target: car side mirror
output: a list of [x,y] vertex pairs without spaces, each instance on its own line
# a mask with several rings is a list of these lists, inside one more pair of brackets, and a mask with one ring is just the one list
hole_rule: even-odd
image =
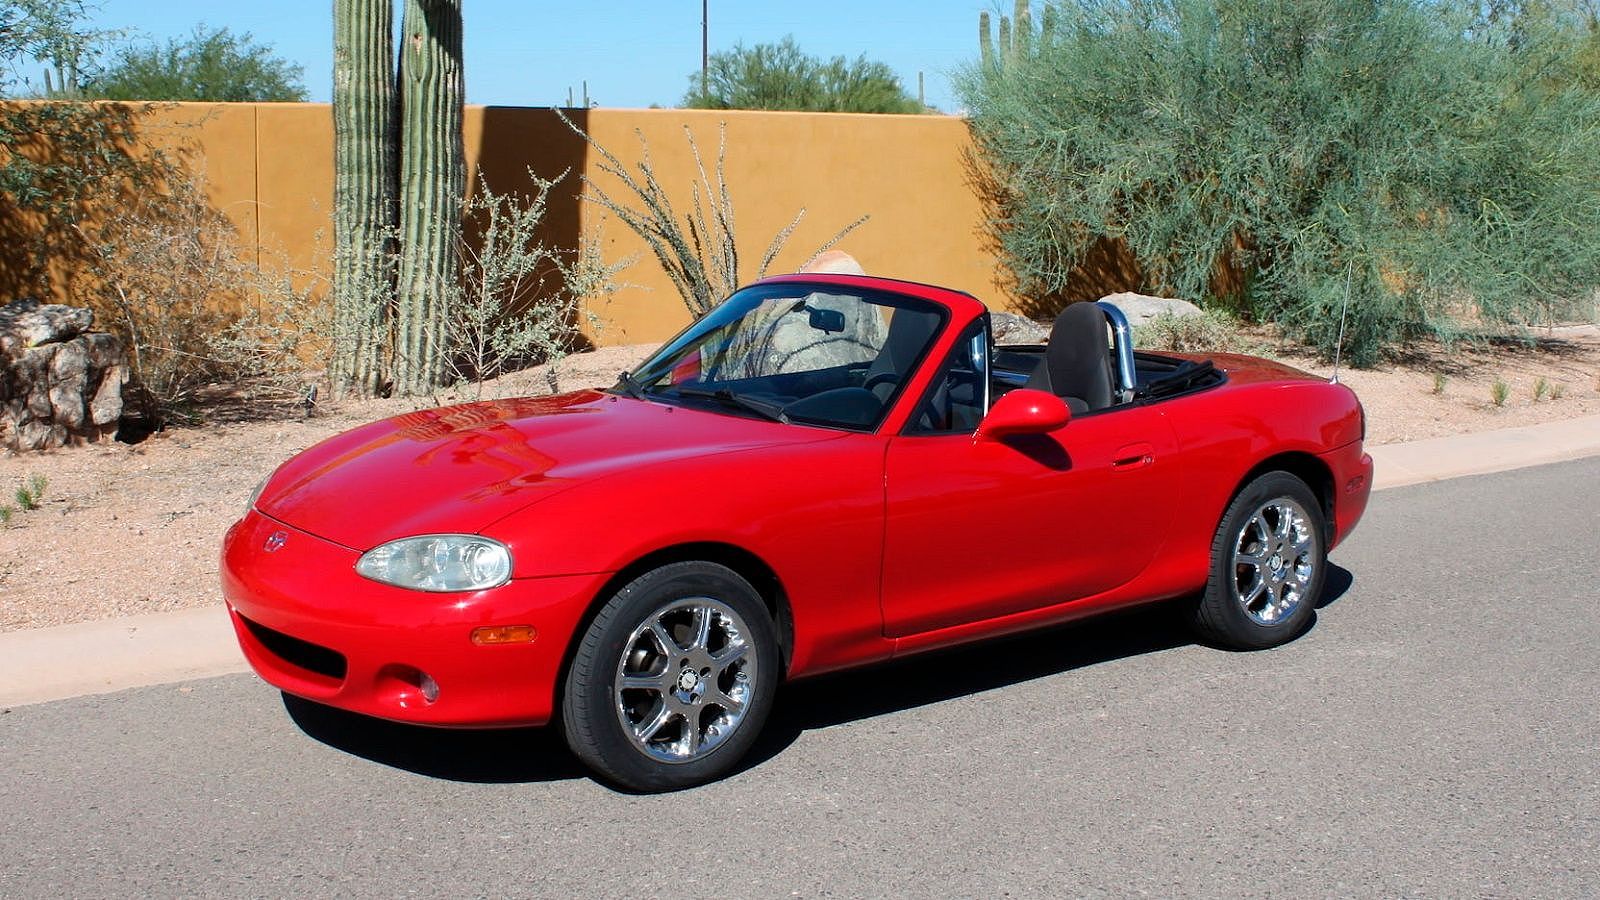
[[1053,394],[1040,390],[1021,388],[1010,391],[997,400],[979,425],[976,434],[978,440],[998,440],[1011,435],[1048,433],[1066,425],[1072,416],[1065,401]]

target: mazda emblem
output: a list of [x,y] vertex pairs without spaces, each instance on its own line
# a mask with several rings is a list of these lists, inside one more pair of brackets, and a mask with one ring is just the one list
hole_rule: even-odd
[[264,551],[268,553],[273,553],[280,549],[285,545],[287,538],[286,532],[282,531],[277,531],[268,537],[263,546]]

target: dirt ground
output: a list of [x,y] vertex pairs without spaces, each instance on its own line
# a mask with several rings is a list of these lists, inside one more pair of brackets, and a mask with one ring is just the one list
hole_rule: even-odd
[[[239,516],[254,485],[282,460],[322,439],[361,423],[431,405],[550,391],[545,370],[535,368],[465,392],[446,392],[428,400],[378,400],[320,404],[262,420],[229,421],[165,431],[137,444],[110,443],[40,454],[0,457],[0,505],[15,504],[11,493],[34,473],[49,479],[40,510],[15,512],[9,526],[0,526],[0,632],[199,606],[218,602],[217,559],[223,531]],[[1536,347],[1415,345],[1402,361],[1367,370],[1344,369],[1339,376],[1361,396],[1369,417],[1368,443],[1382,444],[1600,414],[1600,328],[1584,326],[1543,332]],[[558,368],[560,389],[607,385],[649,351],[649,346],[610,348],[567,358]],[[1282,355],[1287,362],[1326,376],[1329,367],[1301,357]],[[1492,401],[1497,379],[1507,386],[1503,406]]]

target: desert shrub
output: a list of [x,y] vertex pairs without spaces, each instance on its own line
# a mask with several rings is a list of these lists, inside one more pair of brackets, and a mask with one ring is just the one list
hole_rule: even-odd
[[129,351],[133,378],[126,396],[131,412],[152,427],[195,418],[197,394],[206,385],[223,381],[270,400],[300,394],[325,347],[325,314],[314,296],[314,285],[286,270],[264,268],[240,246],[232,221],[208,203],[202,180],[173,175],[161,191],[142,194],[94,223],[72,226],[92,253],[93,272],[104,286],[90,301],[101,326],[121,335]]
[[24,511],[34,511],[40,508],[41,502],[48,484],[47,477],[36,473],[31,475],[14,490],[14,497],[18,506]]
[[[551,190],[566,174],[549,181],[529,172],[534,188],[533,194],[497,193],[480,178],[477,192],[467,201],[466,220],[474,226],[476,239],[457,238],[463,276],[461,282],[441,289],[450,310],[446,337],[452,349],[450,371],[456,380],[482,385],[482,381],[523,365],[558,362],[572,349],[584,324],[597,329],[600,321],[588,310],[588,303],[609,297],[619,289],[615,278],[633,259],[607,264],[601,257],[599,232],[584,233],[573,250],[553,247],[539,238]],[[549,368],[551,388],[556,385],[556,366]]]
[[[1581,30],[1559,15],[1486,15],[1465,0],[1068,0],[1050,5],[1053,28],[1022,43],[1028,50],[977,64],[958,77],[958,92],[969,110],[983,175],[994,190],[993,235],[1024,293],[1061,292],[1087,249],[1104,238],[1123,241],[1143,268],[1144,290],[1231,306],[1330,352],[1338,341],[1341,304],[1350,296],[1346,357],[1356,364],[1371,364],[1385,346],[1419,333],[1542,321],[1564,312],[1600,280],[1600,97],[1577,81],[1573,48]],[[1218,271],[1243,272],[1242,287],[1214,297]]]
[[1141,349],[1186,353],[1220,352],[1227,353],[1261,353],[1267,348],[1264,343],[1253,339],[1244,332],[1242,321],[1222,310],[1204,310],[1202,314],[1181,317],[1168,313],[1163,313],[1134,328],[1134,345]]

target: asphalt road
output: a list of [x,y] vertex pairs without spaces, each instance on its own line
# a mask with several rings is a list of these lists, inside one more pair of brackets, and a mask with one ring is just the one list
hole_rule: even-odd
[[1356,536],[1336,553],[1330,596],[1310,634],[1280,650],[1236,655],[1192,645],[1160,610],[789,688],[754,764],[725,782],[670,796],[622,796],[587,779],[545,732],[437,733],[360,720],[292,703],[250,676],[235,676],[14,709],[0,716],[0,897],[233,895],[754,896],[1202,895],[1595,897],[1600,886],[1600,457],[1580,462],[1380,492]]

